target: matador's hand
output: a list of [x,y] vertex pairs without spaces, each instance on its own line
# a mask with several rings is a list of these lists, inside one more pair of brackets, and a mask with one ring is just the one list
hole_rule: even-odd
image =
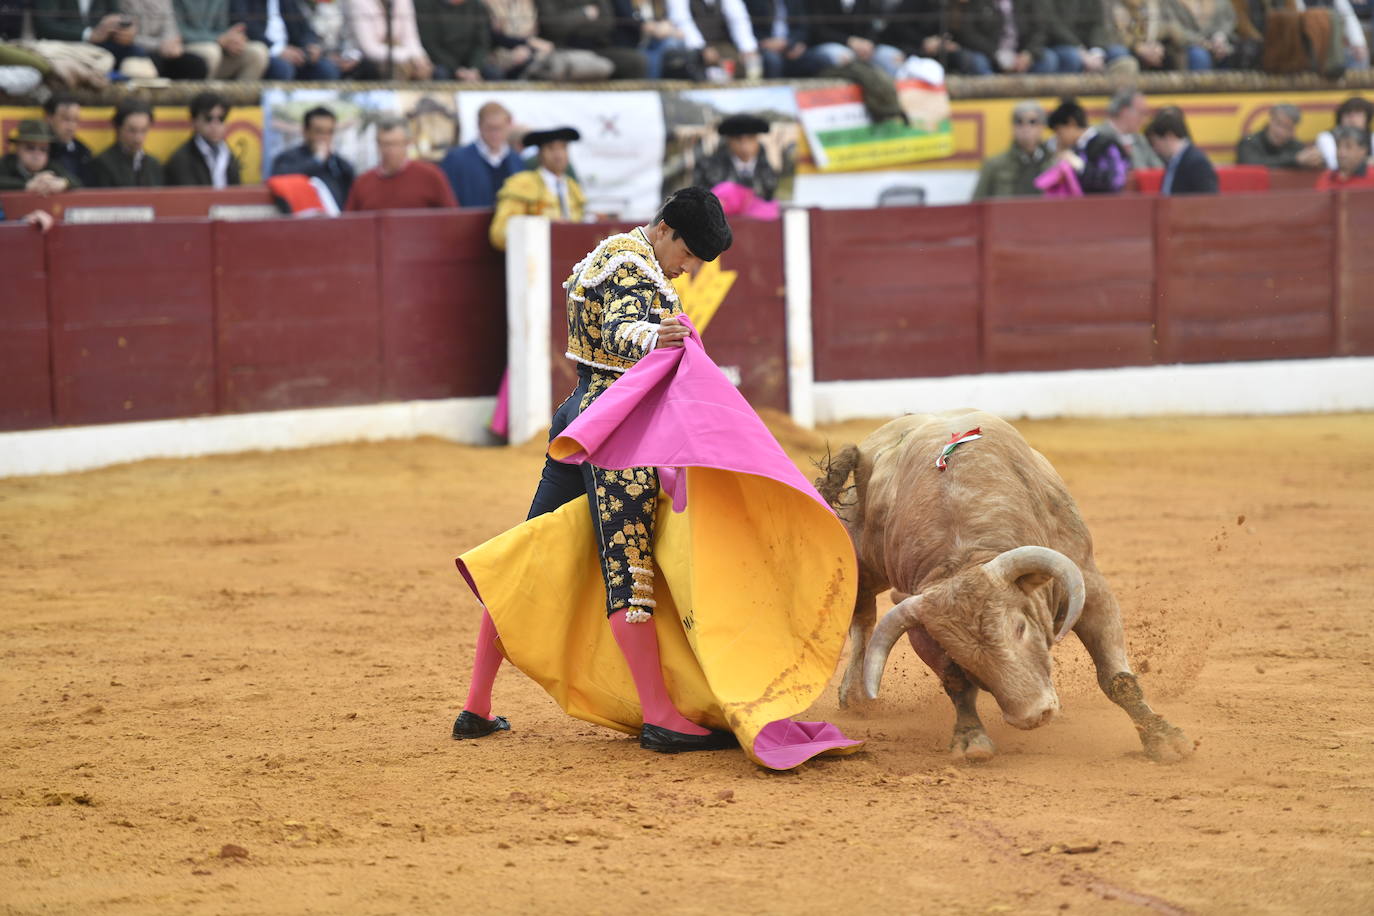
[[659,333],[655,349],[672,347],[679,348],[683,347],[683,342],[689,334],[687,327],[681,324],[676,317],[664,318],[660,325]]

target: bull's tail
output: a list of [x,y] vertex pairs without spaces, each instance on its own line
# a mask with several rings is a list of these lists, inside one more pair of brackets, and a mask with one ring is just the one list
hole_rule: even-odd
[[859,464],[861,455],[859,448],[854,445],[847,445],[840,452],[833,454],[828,451],[826,457],[816,464],[823,475],[813,482],[822,497],[833,507],[839,509],[841,498],[847,488],[850,477]]

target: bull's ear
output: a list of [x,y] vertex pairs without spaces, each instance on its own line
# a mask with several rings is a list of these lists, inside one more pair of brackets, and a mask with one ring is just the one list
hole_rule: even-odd
[[1038,589],[1053,580],[1052,576],[1044,573],[1034,572],[1018,577],[1015,584],[1022,592],[1028,596],[1032,594]]

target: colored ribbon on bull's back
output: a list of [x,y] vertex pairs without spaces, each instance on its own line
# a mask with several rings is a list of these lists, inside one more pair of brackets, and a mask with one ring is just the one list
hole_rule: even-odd
[[[733,731],[752,760],[775,769],[791,768],[818,754],[849,754],[861,746],[826,723],[791,722],[823,692],[839,660],[855,597],[858,571],[852,546],[842,524],[707,355],[694,328],[683,348],[656,350],[621,377],[549,447],[558,461],[590,460],[598,466],[683,468],[672,485],[680,513],[661,494],[655,536],[655,625],[667,684],[676,707],[692,721]],[[633,681],[604,618],[604,590],[586,505],[580,499],[548,515],[528,521],[460,557],[459,567],[494,619],[506,657],[542,685],[571,715],[632,734],[642,723]]]

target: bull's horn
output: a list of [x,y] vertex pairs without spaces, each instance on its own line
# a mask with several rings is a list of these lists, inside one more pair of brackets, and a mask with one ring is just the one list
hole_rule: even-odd
[[900,637],[919,622],[922,597],[918,595],[907,598],[890,610],[877,625],[865,649],[864,670],[864,685],[867,696],[871,699],[876,699],[886,663],[895,644]]
[[1022,546],[1002,553],[985,564],[985,568],[991,576],[1003,578],[1013,584],[1022,576],[1034,573],[1046,575],[1058,580],[1068,594],[1069,607],[1064,619],[1054,638],[1057,643],[1073,628],[1083,609],[1085,598],[1085,586],[1082,573],[1073,561],[1060,552],[1042,546]]

